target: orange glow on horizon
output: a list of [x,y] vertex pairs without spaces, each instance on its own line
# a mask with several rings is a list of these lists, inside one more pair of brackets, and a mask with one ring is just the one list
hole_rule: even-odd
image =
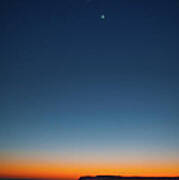
[[0,177],[8,177],[29,178],[51,178],[72,179],[77,179],[81,176],[86,176],[90,175],[91,176],[107,174],[112,175],[133,176],[163,176],[170,177],[179,176],[179,164],[170,164],[166,165],[156,164],[130,165],[121,165],[113,167],[110,165],[109,167],[106,165],[101,166],[97,165],[78,164],[74,165],[74,164],[69,165],[69,164],[64,165],[54,164],[40,164],[34,163],[36,164],[12,163],[4,163],[6,164],[1,163],[0,166]]
[[0,160],[0,177],[10,177],[33,178],[58,178],[71,180],[73,179],[77,179],[81,176],[85,176],[108,175],[134,176],[152,176],[179,177],[179,161],[177,158],[169,159],[161,159],[153,160],[155,159],[150,160],[136,159],[116,162],[112,161],[107,161],[103,159],[97,160],[93,157],[91,161],[80,159],[82,160],[75,159],[77,160],[68,160],[64,158],[58,159],[50,159],[50,160],[43,158],[47,156],[42,156],[42,153],[41,153],[34,157],[32,156],[18,156],[15,154],[11,155],[8,153],[1,153]]

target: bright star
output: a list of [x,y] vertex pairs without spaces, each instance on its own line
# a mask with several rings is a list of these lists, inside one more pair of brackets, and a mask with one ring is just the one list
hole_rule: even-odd
[[105,19],[105,15],[103,13],[101,16],[101,19],[105,20],[103,19]]

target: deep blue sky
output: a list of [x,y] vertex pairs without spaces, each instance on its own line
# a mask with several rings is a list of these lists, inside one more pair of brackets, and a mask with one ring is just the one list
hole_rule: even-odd
[[[35,151],[43,150],[69,152],[68,157],[72,156],[76,153],[83,150],[88,154],[90,148],[97,151],[110,148],[110,152],[117,151],[122,148],[132,153],[134,149],[140,148],[141,153],[158,152],[167,151],[172,155],[179,152],[179,38],[178,34],[179,30],[179,0],[94,0],[89,3],[84,0],[55,0],[51,1],[39,0],[0,0],[0,7],[0,88],[0,146],[2,151],[25,151],[31,149]],[[100,19],[101,14],[105,14],[106,20]],[[162,158],[166,157],[164,152]]]

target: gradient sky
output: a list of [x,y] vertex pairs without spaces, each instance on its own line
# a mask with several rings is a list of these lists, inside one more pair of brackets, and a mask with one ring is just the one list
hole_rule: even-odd
[[[45,177],[77,178],[82,175],[109,174],[160,176],[179,176],[179,57],[179,0],[91,0],[0,0],[0,7],[0,108],[0,176]],[[106,17],[104,20],[100,18],[103,13]]]

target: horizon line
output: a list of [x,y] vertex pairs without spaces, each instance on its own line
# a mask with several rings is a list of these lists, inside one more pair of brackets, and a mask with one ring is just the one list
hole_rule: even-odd
[[118,177],[122,179],[123,178],[148,178],[146,179],[151,178],[171,178],[169,179],[174,178],[179,178],[179,175],[175,176],[139,176],[131,175],[127,176],[119,175],[97,175],[91,176],[93,175],[84,175],[86,176],[81,176],[78,178],[73,177],[75,178],[70,177],[72,178],[70,178],[66,177],[68,178],[62,177],[34,177],[36,176],[32,177],[28,177],[16,176],[0,176],[0,179],[43,179],[48,180],[52,179],[56,180],[54,179],[59,180],[57,179],[64,180],[75,180],[73,179],[79,180],[81,178],[96,178],[100,177],[98,178],[103,177]]

